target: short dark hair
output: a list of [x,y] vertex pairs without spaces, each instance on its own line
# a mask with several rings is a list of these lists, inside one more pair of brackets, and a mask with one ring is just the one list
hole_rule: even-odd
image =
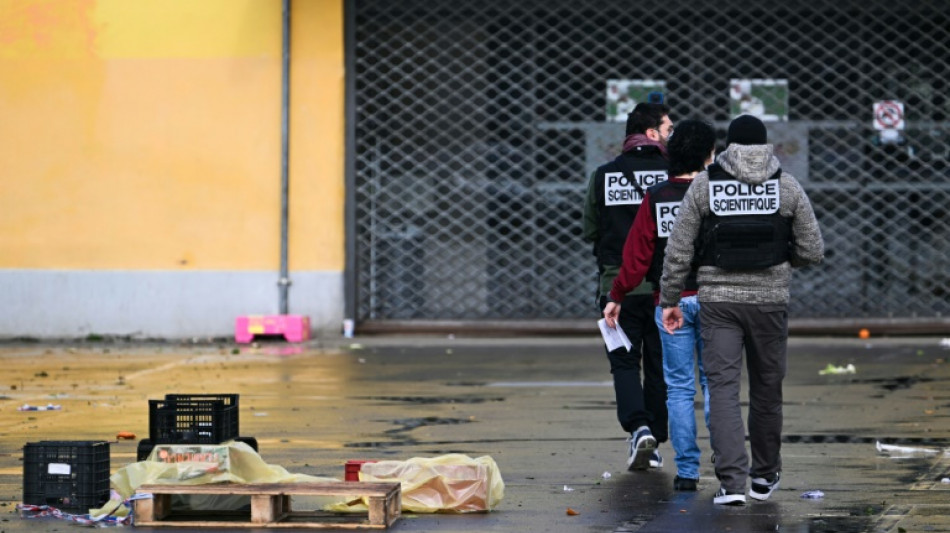
[[638,134],[643,134],[649,129],[659,127],[662,121],[663,116],[669,115],[670,109],[667,105],[655,103],[639,103],[628,115],[626,125],[626,135]]
[[678,176],[703,170],[707,159],[715,147],[716,139],[715,131],[712,125],[705,121],[694,119],[690,119],[679,122],[669,140],[667,146],[669,158],[669,167],[668,172],[669,176]]

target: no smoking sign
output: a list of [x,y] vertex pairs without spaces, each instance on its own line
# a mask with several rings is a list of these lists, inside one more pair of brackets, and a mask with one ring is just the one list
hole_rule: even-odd
[[876,130],[903,130],[905,126],[904,117],[904,106],[902,102],[892,100],[876,102],[873,107],[874,117],[873,125]]

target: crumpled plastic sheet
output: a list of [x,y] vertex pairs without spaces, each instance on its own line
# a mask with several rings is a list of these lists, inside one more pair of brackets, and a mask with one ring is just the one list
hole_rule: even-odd
[[[430,458],[413,458],[403,461],[392,460],[362,463],[360,474],[360,482],[399,482],[401,486],[402,511],[418,513],[447,512],[451,513],[490,512],[500,503],[504,496],[504,482],[495,461],[489,456],[474,458],[461,454],[449,454]],[[367,502],[363,501],[359,505],[348,504],[333,510],[364,510]]]
[[[90,515],[93,520],[100,516],[110,516],[125,517],[130,511],[130,506],[126,504],[140,486],[150,484],[192,485],[227,482],[238,483],[340,482],[340,479],[289,473],[284,467],[265,463],[258,453],[246,443],[238,441],[230,441],[217,445],[181,445],[177,448],[207,450],[206,456],[210,458],[217,452],[219,461],[205,461],[195,460],[172,462],[161,460],[160,454],[168,450],[168,446],[156,445],[147,460],[128,464],[116,471],[109,479],[113,492],[112,499],[99,509],[90,509]],[[247,496],[209,495],[199,497],[189,496],[189,505],[194,509],[214,509],[227,508],[228,501],[236,502],[235,506],[246,503]],[[338,498],[325,502],[328,507],[337,504]]]

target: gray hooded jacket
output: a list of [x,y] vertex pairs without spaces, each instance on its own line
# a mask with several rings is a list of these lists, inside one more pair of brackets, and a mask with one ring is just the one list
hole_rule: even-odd
[[[700,302],[722,302],[759,304],[788,303],[791,269],[818,263],[823,259],[824,247],[819,227],[809,200],[797,180],[788,173],[782,172],[780,180],[780,215],[790,217],[794,244],[789,261],[761,270],[741,271],[724,270],[713,266],[701,266],[698,273],[699,291],[698,298]],[[710,214],[708,173],[704,170],[695,177],[683,200],[666,248],[666,254],[661,281],[660,306],[673,307],[677,305],[696,250],[695,246],[703,218]],[[744,145],[732,144],[716,158],[720,167],[742,183],[761,184],[779,170],[780,163],[773,153],[773,145]]]

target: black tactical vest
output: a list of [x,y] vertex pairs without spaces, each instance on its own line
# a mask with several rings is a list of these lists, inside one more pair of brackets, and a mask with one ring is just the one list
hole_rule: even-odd
[[[666,181],[649,188],[650,207],[653,214],[657,233],[651,264],[645,278],[652,283],[654,290],[659,290],[659,284],[662,273],[666,246],[677,212],[691,182],[680,182]],[[696,271],[694,267],[688,276],[685,283],[684,290],[691,291],[699,290],[696,278]]]
[[699,257],[701,266],[714,266],[729,270],[755,270],[767,268],[788,261],[792,236],[790,219],[780,215],[780,170],[761,184],[749,184],[737,181],[717,164],[709,166],[710,213],[701,223]]
[[595,184],[599,214],[598,225],[599,240],[594,246],[599,265],[620,265],[622,261],[622,249],[630,228],[642,202],[643,194],[646,188],[667,178],[668,162],[655,146],[639,146],[621,155],[611,162],[597,168]]

